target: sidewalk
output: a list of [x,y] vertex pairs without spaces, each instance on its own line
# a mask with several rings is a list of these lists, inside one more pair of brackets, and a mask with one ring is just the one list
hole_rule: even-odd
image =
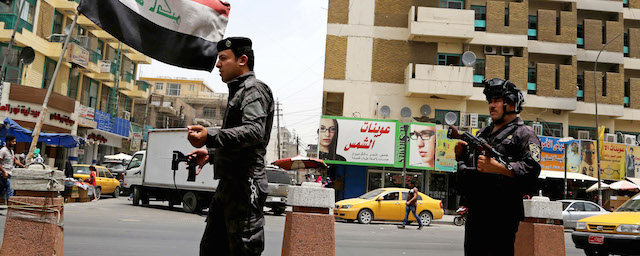
[[444,214],[442,219],[432,220],[433,224],[445,224],[454,225],[453,221],[456,215],[448,215]]

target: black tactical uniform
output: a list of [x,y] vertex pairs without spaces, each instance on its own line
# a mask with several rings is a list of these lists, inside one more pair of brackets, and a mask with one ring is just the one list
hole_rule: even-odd
[[269,87],[261,81],[255,78],[254,72],[248,72],[228,82],[229,92],[229,100],[225,114],[222,129],[209,129],[206,144],[210,154],[210,158],[214,166],[214,175],[216,179],[220,179],[215,195],[212,200],[207,219],[207,225],[201,241],[200,255],[260,255],[264,248],[264,223],[263,208],[268,191],[264,159],[273,121],[274,105],[272,93]]
[[[511,178],[500,174],[481,173],[476,170],[476,163],[469,163],[465,156],[469,153],[466,151],[457,157],[459,165],[458,171],[459,189],[462,195],[460,204],[469,207],[465,232],[465,255],[514,255],[514,249],[515,235],[518,229],[519,222],[524,219],[523,208],[523,196],[532,194],[536,189],[537,178],[540,173],[540,140],[531,128],[524,125],[522,118],[518,117],[493,133],[494,123],[478,132],[478,137],[484,139],[499,152],[504,155],[515,178]],[[496,98],[491,95],[487,94],[487,99]],[[521,112],[521,106],[517,106],[517,113]],[[509,102],[512,98],[506,97]],[[517,94],[519,90],[513,92]]]

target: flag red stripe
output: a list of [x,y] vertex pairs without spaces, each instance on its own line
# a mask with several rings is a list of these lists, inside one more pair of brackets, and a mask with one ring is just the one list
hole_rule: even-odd
[[226,2],[222,2],[221,0],[191,0],[193,1],[204,5],[209,7],[213,9],[220,14],[228,18],[230,10],[230,4]]

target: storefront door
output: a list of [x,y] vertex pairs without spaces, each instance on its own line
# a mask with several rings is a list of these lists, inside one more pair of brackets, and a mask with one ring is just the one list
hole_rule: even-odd
[[[393,187],[402,188],[403,185],[402,180],[402,171],[372,170],[368,171],[367,187],[367,191],[374,190],[378,188],[384,188]],[[408,186],[409,181],[413,180],[416,182],[416,186],[420,191],[424,191],[423,190],[424,173],[420,172],[407,172],[406,176],[407,186]]]

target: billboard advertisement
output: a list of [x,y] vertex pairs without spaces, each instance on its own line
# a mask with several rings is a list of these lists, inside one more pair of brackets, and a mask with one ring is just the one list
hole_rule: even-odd
[[447,130],[436,130],[436,160],[435,169],[439,171],[446,171],[455,172],[457,169],[457,162],[455,156],[455,147],[457,140],[447,138]]
[[604,150],[601,155],[601,178],[604,179],[619,180],[625,177],[624,175],[625,165],[625,156],[626,147],[624,144],[612,143],[605,142],[603,145]]
[[436,140],[436,128],[434,124],[426,123],[412,123],[410,126],[410,136],[408,151],[409,160],[407,166],[412,168],[433,170],[435,166],[436,156],[435,152]]
[[559,138],[548,137],[544,136],[538,136],[541,142],[542,149],[541,154],[541,159],[540,163],[543,170],[560,171],[564,171],[564,145],[560,142]]
[[626,177],[633,178],[640,178],[640,147],[634,146],[627,146],[626,148],[625,163],[625,173]]

